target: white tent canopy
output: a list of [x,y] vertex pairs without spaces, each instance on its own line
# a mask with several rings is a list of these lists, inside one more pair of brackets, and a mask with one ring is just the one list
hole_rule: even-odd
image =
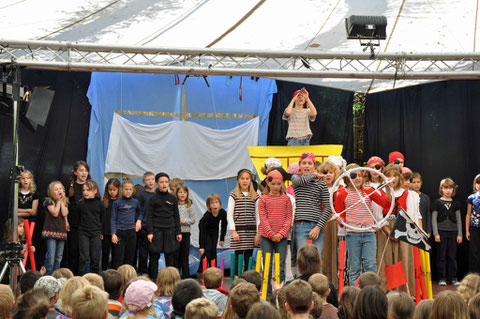
[[[53,0],[38,1],[32,0],[2,0],[0,4],[1,37],[7,39],[70,41],[106,44],[171,47],[203,47],[257,50],[304,50],[308,52],[362,52],[358,41],[346,39],[344,19],[351,15],[383,15],[387,17],[387,40],[383,41],[377,52],[432,52],[471,53],[477,51],[477,3],[472,1],[421,0],[417,1],[383,0],[362,1],[358,0],[299,0],[295,1],[279,0],[244,0],[240,1],[218,0],[151,1],[143,0],[71,0],[67,1]],[[288,80],[361,92],[365,92],[371,84],[371,80],[323,79],[289,79]],[[392,89],[393,80],[374,80],[370,93]],[[417,80],[396,81],[395,88],[422,83]]]

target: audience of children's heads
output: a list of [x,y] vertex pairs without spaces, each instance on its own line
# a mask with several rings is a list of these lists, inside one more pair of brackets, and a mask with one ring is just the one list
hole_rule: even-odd
[[156,295],[159,296],[173,296],[173,291],[174,293],[175,286],[181,279],[179,272],[176,267],[166,267],[161,269],[157,276],[156,282],[157,286]]
[[62,287],[61,283],[57,279],[52,276],[44,276],[40,278],[39,278],[34,285],[34,288],[45,288],[46,291],[51,305],[55,304],[58,301],[60,292]]
[[211,289],[220,288],[223,280],[223,277],[222,272],[219,268],[213,267],[206,269],[204,273],[203,274],[203,278],[204,284],[207,289]]
[[28,291],[17,299],[13,307],[12,312],[14,319],[23,319],[27,318],[32,319],[42,319],[46,318],[48,313],[50,304],[49,301],[48,294],[45,288],[35,288]]
[[272,306],[269,304],[259,303],[255,303],[250,309],[247,314],[246,319],[281,319],[280,313]]
[[99,275],[95,273],[88,273],[82,276],[85,278],[90,284],[91,285],[95,286],[102,290],[102,291],[105,290],[104,287],[104,283],[103,278]]
[[313,291],[311,285],[301,279],[297,279],[286,286],[286,309],[288,313],[294,314],[301,314],[308,313],[313,307],[312,293]]
[[448,178],[445,178],[440,181],[439,190],[439,195],[443,197],[454,197],[456,193],[457,186],[453,180],[451,178],[447,177]]
[[81,277],[76,276],[67,280],[67,281],[63,287],[60,291],[60,296],[59,300],[63,310],[64,310],[65,314],[71,316],[72,312],[72,307],[71,300],[72,296],[75,291],[87,286],[91,284],[85,279]]
[[353,286],[346,286],[343,290],[340,297],[338,309],[338,312],[343,314],[345,319],[351,319],[353,318],[355,303],[356,299],[359,294],[361,290],[360,288]]
[[434,301],[433,299],[425,299],[420,302],[415,308],[413,319],[430,319],[433,305]]
[[42,275],[39,271],[29,270],[27,270],[20,278],[18,282],[19,294],[23,294],[32,289],[34,289],[33,288],[35,284]]
[[174,311],[176,315],[183,316],[185,312],[185,309],[188,303],[194,299],[203,297],[202,290],[198,282],[193,279],[183,279],[176,284],[174,288],[174,292],[171,300]]
[[407,294],[402,292],[400,293],[397,292],[387,295],[388,303],[388,314],[389,312],[388,319],[409,319],[413,318],[414,313],[415,309],[415,304],[411,297]]
[[457,292],[462,296],[466,303],[467,304],[468,304],[470,299],[475,295],[480,292],[480,275],[476,274],[467,274],[460,283],[460,284],[457,289]]
[[259,292],[261,289],[262,283],[262,279],[260,274],[257,271],[253,270],[247,270],[241,274],[239,278],[243,279],[247,282],[253,284],[257,289]]
[[322,298],[319,294],[314,291],[312,293],[313,308],[310,311],[310,313],[311,317],[316,318],[321,318],[322,313],[323,309],[323,303]]
[[116,270],[110,269],[105,271],[104,271],[99,275],[102,277],[105,291],[109,295],[108,298],[114,300],[118,299],[121,296],[122,292],[122,283],[123,285],[122,277]]
[[360,291],[357,297],[355,302],[353,318],[360,319],[370,319],[374,318],[379,319],[388,319],[388,301],[386,296],[383,291],[379,288],[374,286],[368,286]]
[[71,297],[72,318],[79,319],[103,319],[107,317],[108,311],[107,305],[108,297],[107,293],[103,291],[99,288],[95,286],[89,285],[74,291]]
[[122,291],[124,290],[126,286],[131,280],[137,276],[137,273],[134,267],[128,264],[125,264],[118,267],[117,272],[121,275],[122,279]]
[[8,285],[0,284],[0,318],[11,318],[12,313],[12,309],[13,303],[14,305],[15,298],[11,289]]
[[358,280],[358,285],[360,289],[362,289],[368,286],[375,286],[380,287],[381,285],[381,280],[380,276],[375,273],[371,272],[365,272],[360,275],[360,276]]
[[433,304],[432,309],[431,319],[449,319],[453,318],[458,319],[467,319],[467,309],[466,304],[464,300],[459,293],[454,291],[446,290],[440,293],[436,296]]
[[478,293],[470,299],[467,306],[468,311],[469,319],[480,319],[480,293]]
[[219,195],[214,193],[208,196],[206,202],[207,209],[211,212],[216,213],[221,209],[222,203]]
[[189,196],[189,189],[186,185],[182,184],[181,184],[177,186],[176,191],[176,196],[179,202],[179,203],[183,203],[186,204],[187,207],[190,207],[192,205],[192,201]]
[[219,311],[218,307],[211,301],[205,298],[198,298],[189,302],[186,307],[184,317],[186,319],[216,319],[218,315]]
[[302,246],[297,253],[297,268],[298,272],[302,275],[310,275],[321,272],[321,258],[317,248],[315,245],[311,245],[305,244],[307,245]]
[[236,313],[239,318],[245,318],[252,305],[260,301],[260,296],[259,292],[256,287],[252,284],[247,282],[248,283],[241,283],[236,286],[230,292],[229,296],[231,303],[231,310]]
[[72,271],[70,269],[62,267],[63,268],[59,268],[54,271],[53,271],[52,275],[53,277],[58,279],[61,278],[66,278],[67,280],[73,277],[74,277],[74,275]]
[[314,292],[316,292],[320,297],[321,298],[325,298],[329,295],[330,291],[329,282],[328,277],[324,275],[319,273],[318,273],[311,275],[308,281],[308,282],[311,286]]

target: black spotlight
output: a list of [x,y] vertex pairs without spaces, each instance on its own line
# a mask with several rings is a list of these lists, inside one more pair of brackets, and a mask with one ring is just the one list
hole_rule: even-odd
[[[359,39],[361,46],[365,46],[364,51],[370,48],[371,54],[371,58],[375,57],[374,56],[374,47],[379,46],[380,44],[380,40],[386,40],[386,34],[387,18],[384,16],[367,16],[353,15],[345,19],[345,23],[347,36],[347,39]],[[376,42],[374,43],[374,39]]]
[[386,40],[386,32],[387,18],[384,16],[365,16],[353,15],[345,19],[345,23],[347,34],[347,39],[371,39]]

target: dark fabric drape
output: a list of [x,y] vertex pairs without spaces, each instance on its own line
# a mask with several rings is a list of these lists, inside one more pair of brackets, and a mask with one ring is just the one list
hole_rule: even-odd
[[[45,127],[38,126],[36,133],[26,127],[23,122],[19,123],[18,137],[19,141],[19,164],[32,171],[34,176],[40,198],[39,209],[39,221],[35,227],[43,227],[43,221],[44,215],[41,206],[47,194],[47,188],[49,183],[55,180],[60,180],[63,184],[67,185],[74,161],[86,159],[90,112],[90,106],[86,94],[90,81],[90,73],[60,72],[23,70],[22,75],[22,85],[30,87],[40,86],[52,88],[55,92]],[[0,162],[0,220],[3,225],[7,218],[8,206],[10,198],[10,178],[9,169],[12,157],[12,116],[0,114],[1,149]]]
[[[405,165],[415,171],[421,173],[424,183],[421,191],[429,195],[432,201],[439,197],[438,192],[440,180],[447,176],[452,178],[458,185],[457,194],[455,198],[462,202],[462,219],[464,220],[466,212],[465,200],[472,191],[473,177],[480,172],[480,148],[476,146],[477,124],[480,114],[480,81],[448,81],[433,83],[375,94],[368,95],[366,105],[365,151],[364,161],[373,155],[381,156],[387,163],[389,152],[397,150],[405,154]],[[460,278],[467,272],[468,260],[468,243],[462,243],[457,252],[458,272]],[[435,264],[432,262],[432,271],[435,272]]]
[[352,110],[353,93],[329,88],[314,86],[304,85],[297,83],[282,81],[276,81],[278,93],[274,94],[269,120],[269,124],[267,142],[268,145],[287,145],[285,137],[288,129],[288,125],[287,121],[282,120],[282,114],[290,102],[295,91],[305,87],[309,93],[310,98],[315,106],[318,112],[316,120],[310,124],[313,135],[310,143],[311,145],[322,144],[344,144],[343,156],[349,161],[353,156],[353,134],[352,121],[353,117]]

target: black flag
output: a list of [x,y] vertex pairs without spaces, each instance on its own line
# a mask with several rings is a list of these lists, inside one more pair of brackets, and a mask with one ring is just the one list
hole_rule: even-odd
[[431,245],[429,243],[427,234],[414,222],[402,208],[400,208],[397,214],[396,221],[391,231],[390,236],[396,239],[406,242],[430,253],[431,249]]

